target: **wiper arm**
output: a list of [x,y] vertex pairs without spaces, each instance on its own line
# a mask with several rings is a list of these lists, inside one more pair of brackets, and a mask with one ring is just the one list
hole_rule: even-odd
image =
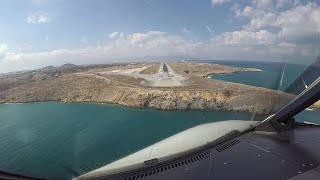
[[320,77],[318,77],[310,86],[301,93],[287,105],[285,106],[277,112],[270,117],[267,118],[261,125],[256,128],[258,130],[266,130],[266,123],[270,123],[272,126],[276,131],[280,131],[288,128],[284,128],[280,125],[283,124],[289,124],[290,120],[294,116],[307,108],[316,102],[320,99]]
[[274,119],[281,123],[285,122],[289,119],[310,106],[316,102],[320,99],[320,77],[318,77],[310,86],[301,93],[290,103],[281,109],[274,115],[273,119]]

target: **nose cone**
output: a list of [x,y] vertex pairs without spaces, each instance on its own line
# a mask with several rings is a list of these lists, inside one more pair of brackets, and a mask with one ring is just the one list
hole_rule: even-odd
[[124,168],[128,169],[128,167],[137,165],[151,159],[157,159],[176,154],[180,153],[199,147],[215,140],[221,137],[234,130],[240,131],[241,132],[248,129],[252,125],[259,123],[260,122],[255,121],[229,120],[230,121],[226,121],[216,122],[199,125],[181,132],[139,151],[105,166],[90,172],[79,177],[81,180],[81,177],[87,178],[114,173],[123,170]]

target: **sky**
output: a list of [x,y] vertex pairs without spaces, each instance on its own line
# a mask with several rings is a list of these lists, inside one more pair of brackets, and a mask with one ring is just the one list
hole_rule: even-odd
[[299,64],[310,63],[319,55],[320,35],[320,2],[315,0],[195,0],[2,0],[0,7],[0,73],[38,68],[51,65],[58,66],[66,63],[85,64],[108,63],[130,61],[167,59],[214,60],[237,60],[290,62]]

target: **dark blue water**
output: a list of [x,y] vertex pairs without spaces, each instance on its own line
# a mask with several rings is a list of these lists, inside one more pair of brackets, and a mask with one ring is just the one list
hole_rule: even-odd
[[[187,112],[183,111],[163,111],[140,109],[136,109],[115,105],[83,104],[68,104],[53,102],[46,103],[18,104],[0,105],[0,170],[32,176],[53,179],[70,179],[74,176],[84,173],[102,166],[170,136],[184,130],[200,124],[211,122],[234,119],[235,114],[231,112],[214,111],[212,112],[191,111]],[[250,119],[250,115],[245,113],[237,113],[237,119]]]

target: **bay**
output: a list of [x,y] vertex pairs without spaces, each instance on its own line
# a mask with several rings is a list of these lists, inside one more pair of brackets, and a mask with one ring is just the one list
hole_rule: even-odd
[[[184,130],[200,124],[218,121],[234,119],[236,114],[232,112],[214,111],[162,111],[147,109],[136,109],[118,105],[96,104],[67,104],[55,102],[45,102],[43,103],[19,104],[10,104],[0,105],[0,170],[20,174],[50,179],[69,179],[83,173],[93,170],[159,141]],[[236,113],[237,119],[250,119],[250,115],[246,113]]]

